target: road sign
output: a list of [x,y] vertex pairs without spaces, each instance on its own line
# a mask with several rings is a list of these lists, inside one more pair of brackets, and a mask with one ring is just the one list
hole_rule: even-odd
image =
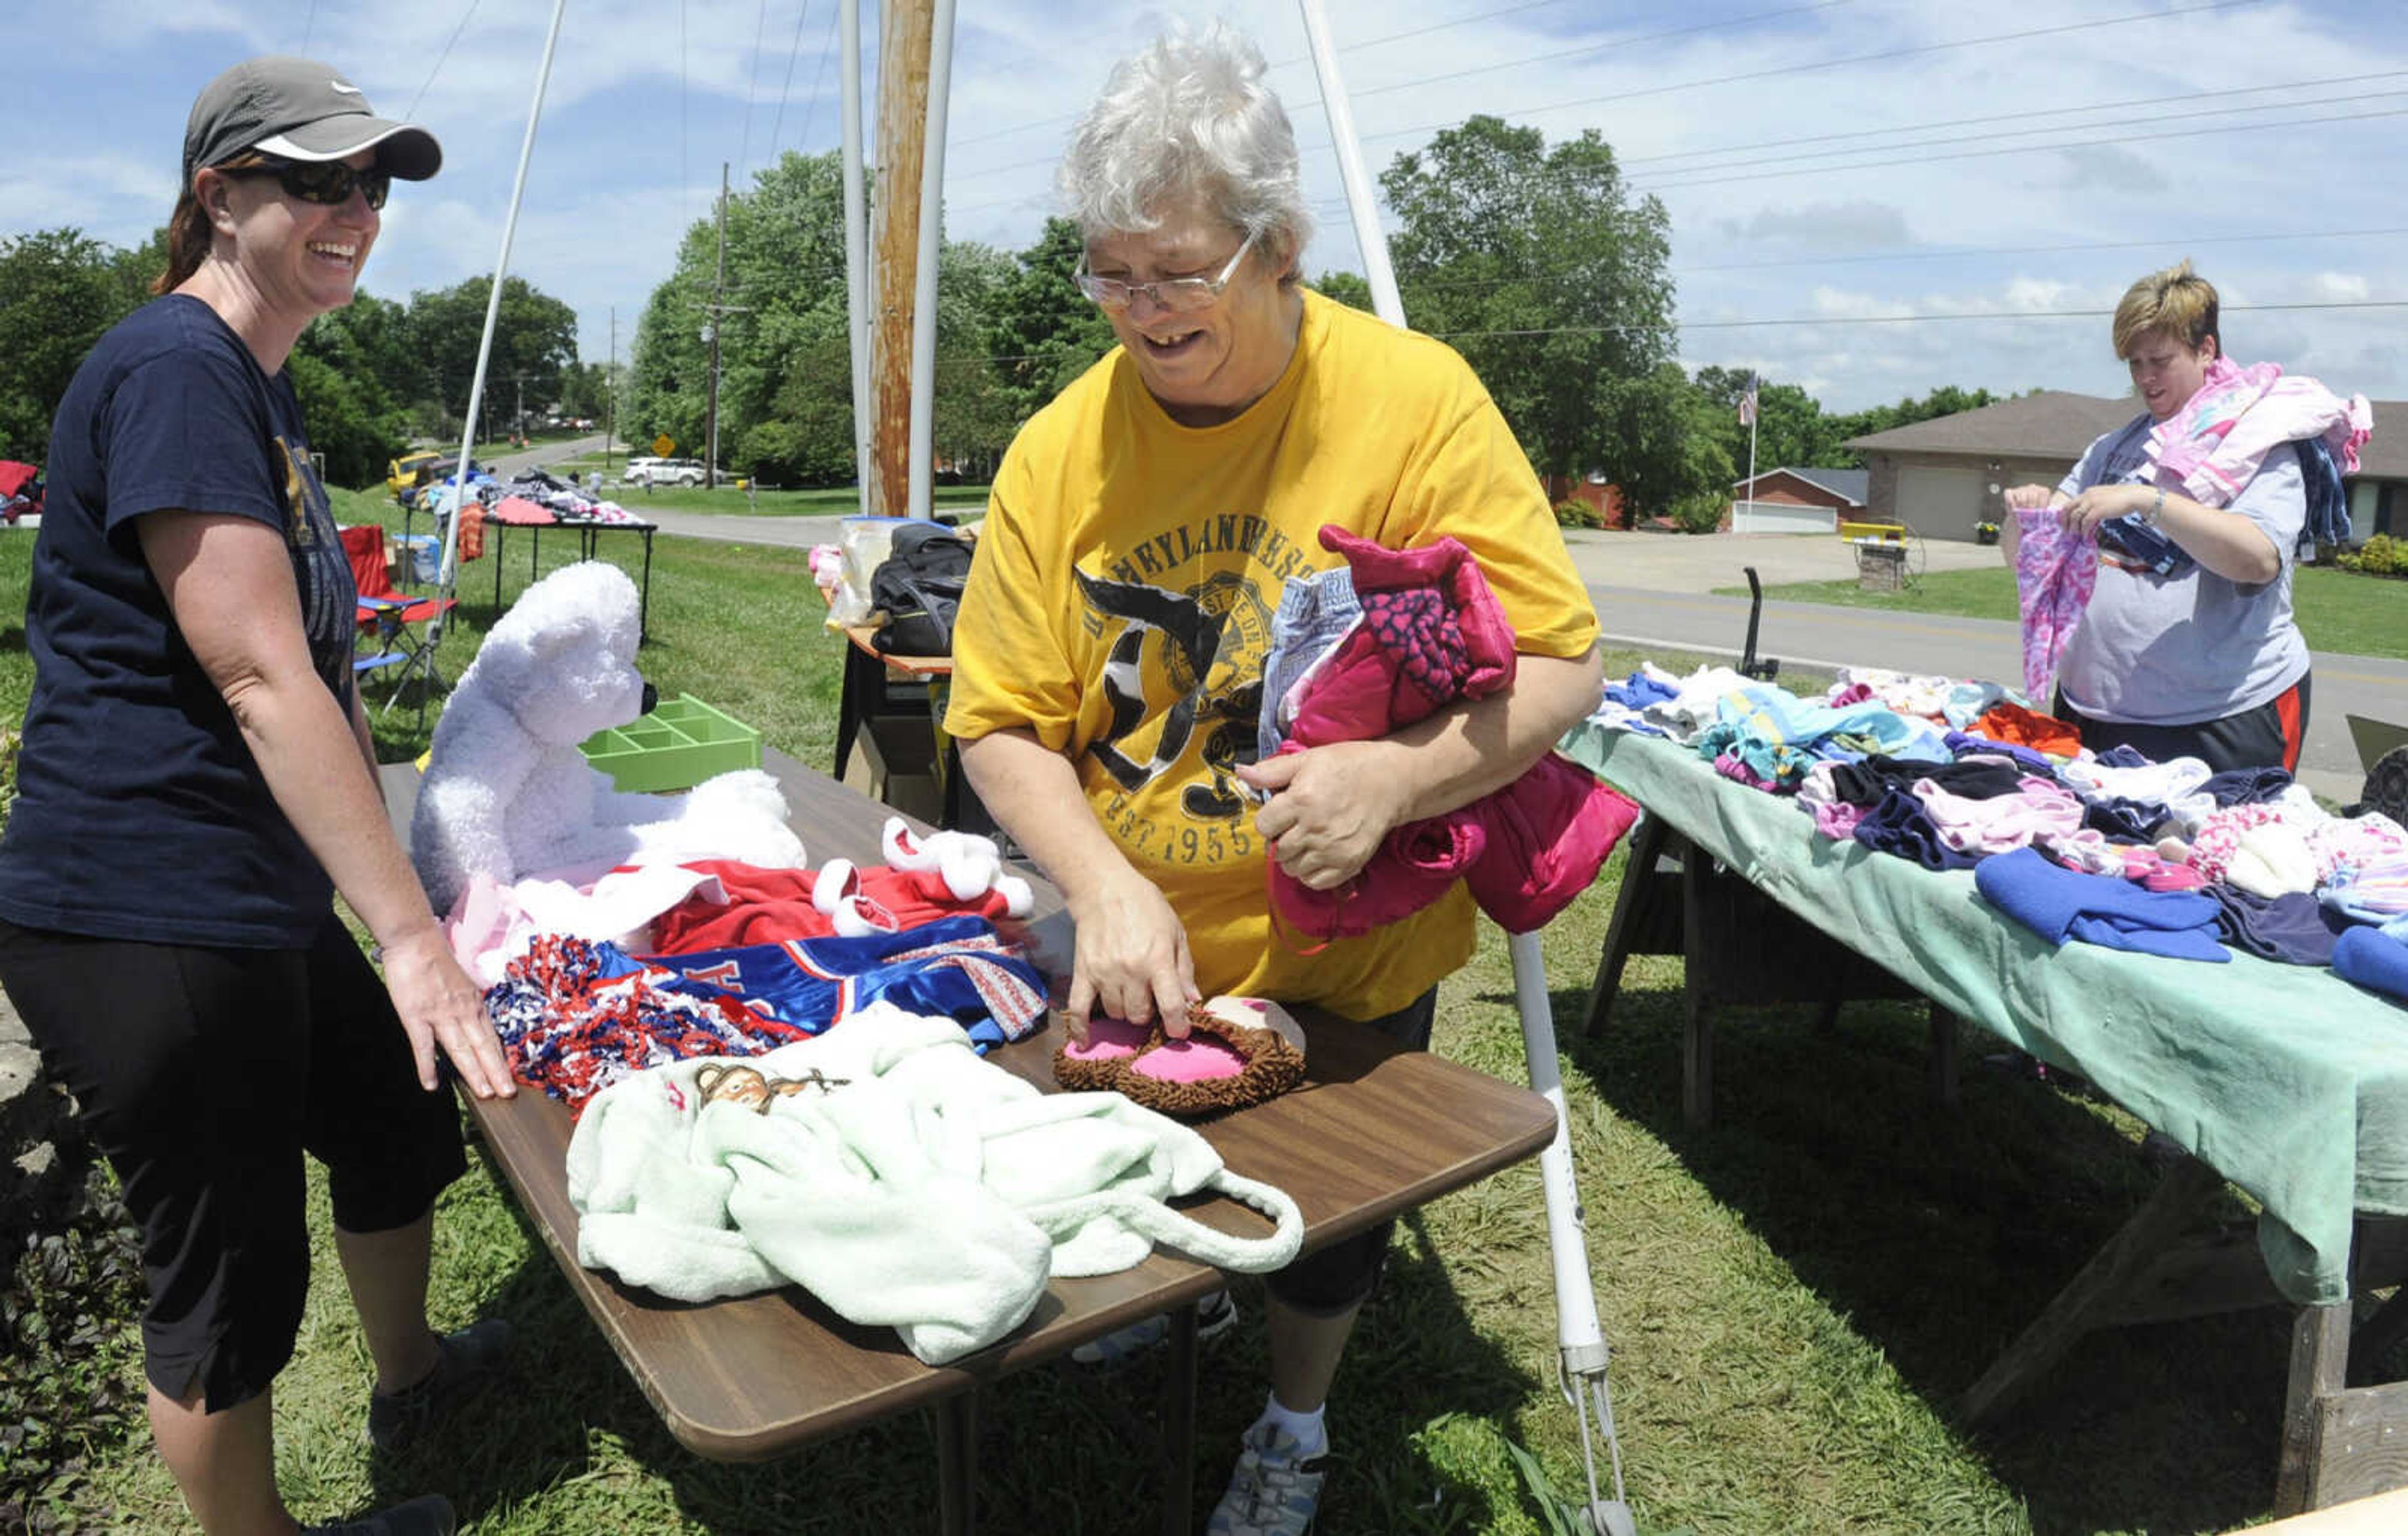
[[673,454],[676,445],[673,439],[665,433],[656,436],[652,444],[655,457],[667,457]]

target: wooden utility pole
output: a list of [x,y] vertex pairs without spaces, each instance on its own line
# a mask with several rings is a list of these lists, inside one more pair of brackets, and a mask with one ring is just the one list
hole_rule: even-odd
[[718,426],[718,403],[721,365],[720,333],[724,319],[724,304],[726,208],[728,197],[728,164],[723,162],[723,184],[717,209],[717,269],[709,320],[706,330],[710,348],[710,376],[708,380],[705,488],[715,489],[719,459]]
[[872,512],[897,517],[908,515],[912,331],[926,108],[934,18],[934,0],[887,0],[880,8],[877,164],[873,205],[870,380],[871,455],[862,471],[868,476]]
[[604,454],[605,469],[609,467],[612,439],[615,428],[616,365],[615,318],[615,304],[609,309],[609,348],[605,376],[605,412],[606,438]]

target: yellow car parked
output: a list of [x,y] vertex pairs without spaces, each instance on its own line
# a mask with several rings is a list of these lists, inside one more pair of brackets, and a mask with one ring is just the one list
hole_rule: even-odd
[[386,484],[390,492],[397,498],[404,490],[415,487],[419,482],[419,473],[443,457],[436,451],[427,450],[409,453],[391,461]]

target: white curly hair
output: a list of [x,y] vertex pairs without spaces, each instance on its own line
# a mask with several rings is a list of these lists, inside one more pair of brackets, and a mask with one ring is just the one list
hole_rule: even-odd
[[1224,22],[1199,34],[1177,25],[1114,67],[1102,92],[1076,126],[1056,177],[1064,208],[1087,236],[1156,229],[1166,214],[1194,202],[1274,254],[1283,254],[1293,277],[1312,224],[1302,192],[1293,125],[1265,79],[1268,68],[1254,43]]

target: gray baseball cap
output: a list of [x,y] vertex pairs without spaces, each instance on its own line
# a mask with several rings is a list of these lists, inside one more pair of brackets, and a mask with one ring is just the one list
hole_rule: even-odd
[[420,181],[436,175],[443,159],[438,142],[423,128],[374,116],[362,92],[340,73],[321,63],[291,56],[263,56],[241,63],[221,74],[199,93],[189,118],[183,155],[183,185],[189,189],[194,172],[254,149],[297,161],[337,161],[365,149],[377,148],[379,164],[394,177]]

